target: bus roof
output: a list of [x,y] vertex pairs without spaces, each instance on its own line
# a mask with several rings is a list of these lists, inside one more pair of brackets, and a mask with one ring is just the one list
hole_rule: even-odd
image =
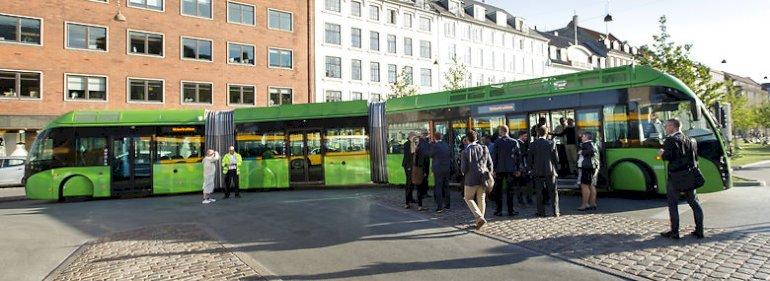
[[368,102],[363,100],[357,101],[332,102],[320,103],[296,104],[257,108],[241,108],[235,109],[234,118],[235,123],[254,122],[280,121],[289,120],[316,119],[327,118],[352,117],[368,116]]
[[204,119],[205,111],[201,109],[189,110],[137,110],[115,111],[77,111],[69,112],[57,118],[48,125],[47,128],[66,127],[84,127],[107,126],[162,125],[204,125]]
[[505,100],[527,98],[550,95],[562,95],[607,89],[624,88],[633,86],[650,85],[654,80],[657,85],[674,87],[695,98],[694,94],[677,79],[664,73],[647,66],[630,66],[625,66],[591,71],[587,71],[555,76],[516,81],[434,93],[391,99],[387,101],[386,111],[393,113],[407,111],[459,106]]

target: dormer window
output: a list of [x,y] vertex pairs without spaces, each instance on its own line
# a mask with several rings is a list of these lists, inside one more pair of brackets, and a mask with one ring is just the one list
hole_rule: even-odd
[[455,0],[449,0],[448,4],[448,8],[450,12],[456,15],[458,15],[460,11],[460,2]]
[[495,20],[497,25],[502,26],[506,26],[507,24],[507,16],[504,12],[500,11],[496,11],[495,14]]
[[486,13],[486,9],[483,7],[479,5],[474,5],[473,8],[474,17],[476,20],[483,21],[485,20]]

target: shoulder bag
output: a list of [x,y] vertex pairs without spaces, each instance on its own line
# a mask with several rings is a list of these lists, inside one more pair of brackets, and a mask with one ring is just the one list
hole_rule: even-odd
[[482,161],[478,161],[482,179],[482,186],[484,186],[486,193],[491,193],[493,190],[495,184],[495,180],[493,176],[491,171],[487,168],[488,161],[491,160],[487,158],[488,152],[488,148],[484,145],[482,145],[483,151],[483,155],[478,160],[484,159],[483,164]]

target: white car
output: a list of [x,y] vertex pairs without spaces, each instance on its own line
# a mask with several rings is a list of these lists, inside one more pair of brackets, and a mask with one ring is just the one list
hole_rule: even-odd
[[25,166],[26,162],[25,158],[21,157],[0,157],[0,186],[21,186],[24,175]]

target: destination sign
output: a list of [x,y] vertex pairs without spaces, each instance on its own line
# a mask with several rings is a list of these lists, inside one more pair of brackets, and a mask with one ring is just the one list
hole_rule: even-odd
[[516,110],[516,108],[515,103],[508,103],[506,104],[501,104],[491,105],[479,106],[477,109],[477,113],[480,114],[484,114],[502,112],[511,112]]

